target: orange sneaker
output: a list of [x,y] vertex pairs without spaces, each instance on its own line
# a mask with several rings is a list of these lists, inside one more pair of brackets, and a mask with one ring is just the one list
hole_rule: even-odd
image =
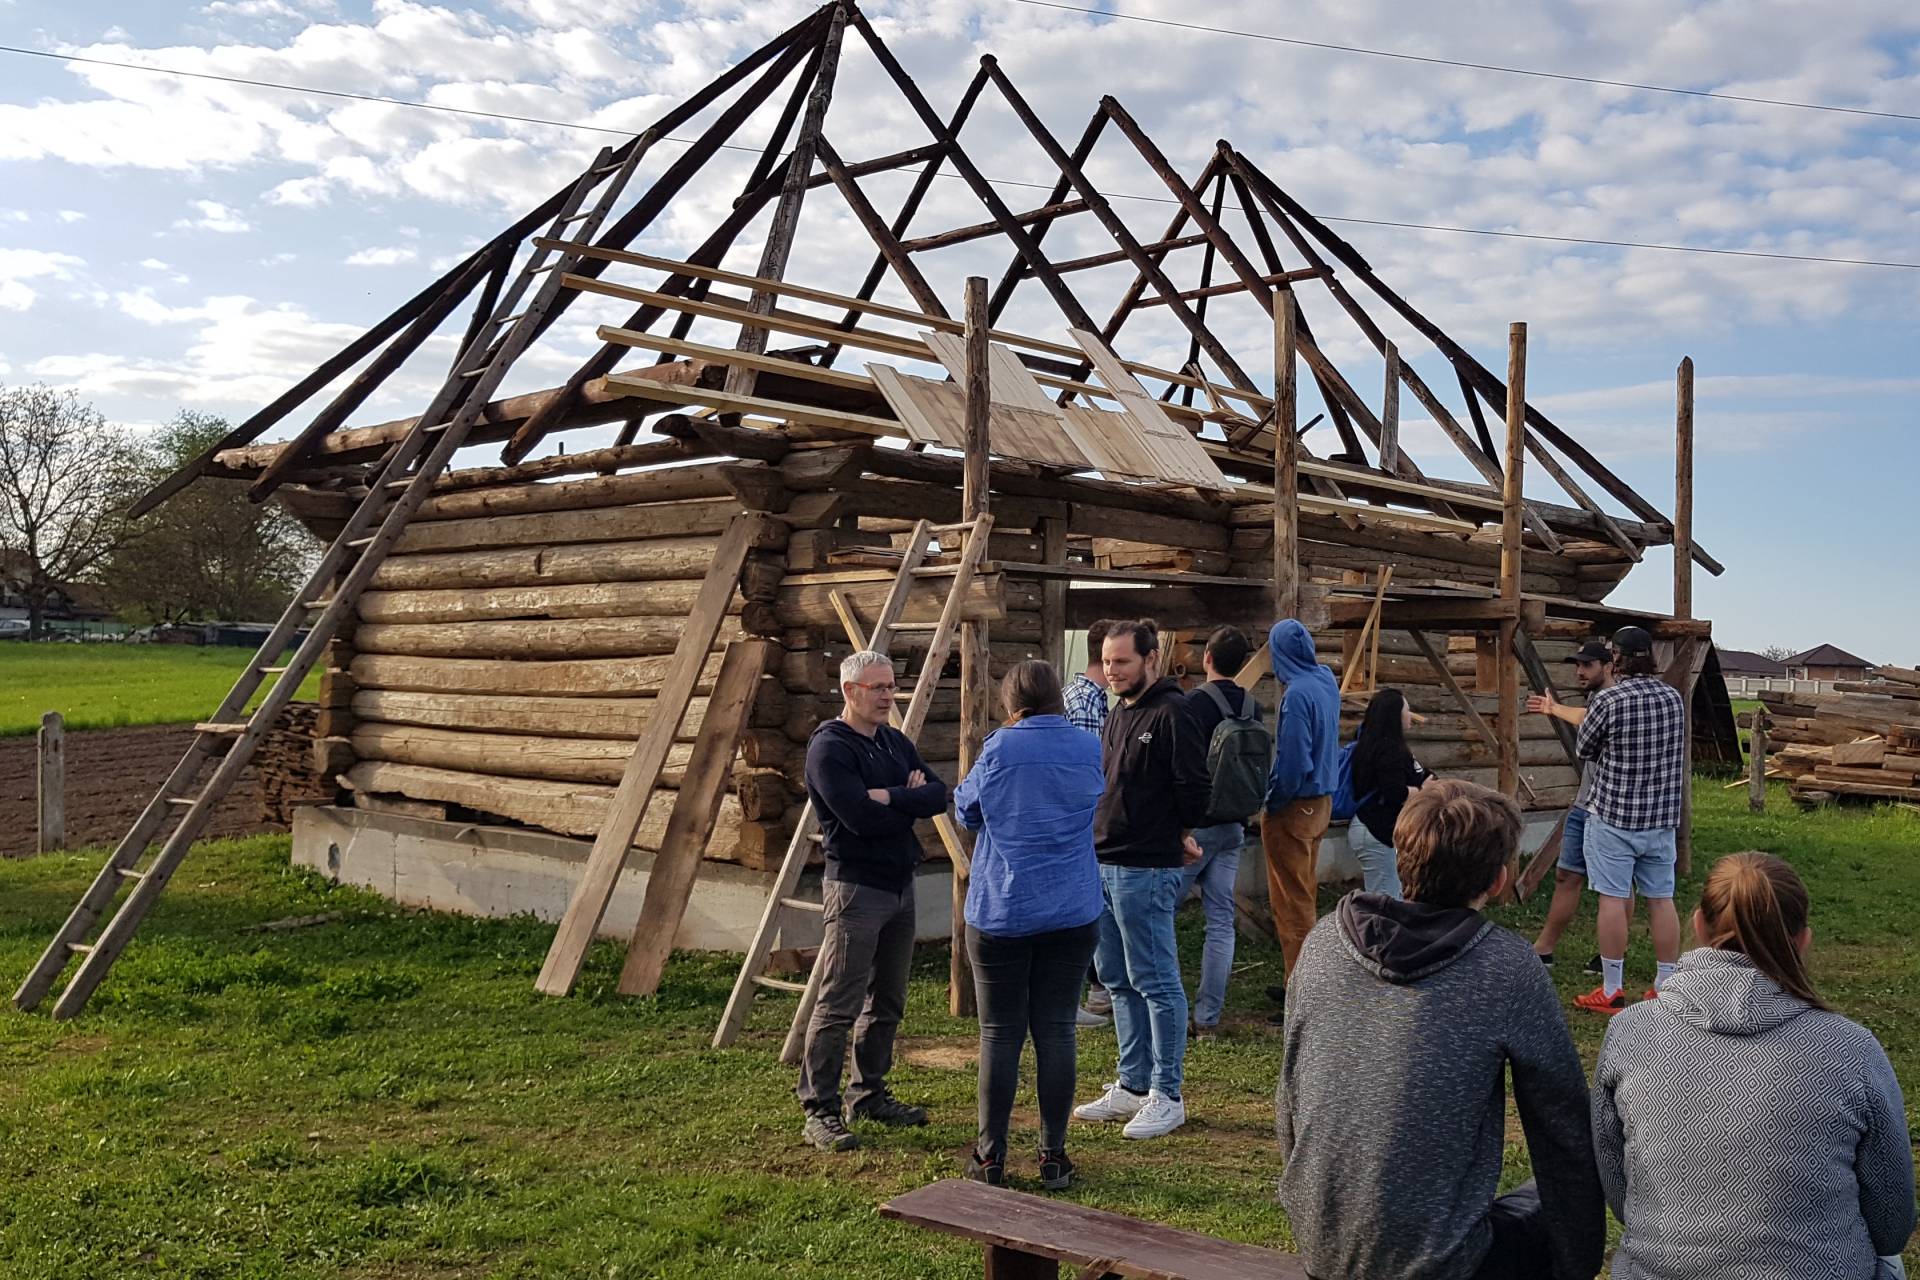
[[1660,993],[1657,988],[1649,988],[1643,996],[1643,1000],[1658,1000]]
[[1573,1001],[1574,1006],[1580,1009],[1612,1016],[1627,1007],[1624,989],[1617,991],[1610,997],[1604,992],[1604,984],[1589,992],[1575,997]]

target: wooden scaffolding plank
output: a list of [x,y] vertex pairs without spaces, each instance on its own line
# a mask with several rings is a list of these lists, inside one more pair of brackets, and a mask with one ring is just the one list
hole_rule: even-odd
[[738,582],[746,557],[759,531],[760,517],[736,516],[720,540],[712,565],[695,600],[645,726],[590,853],[582,878],[566,911],[535,986],[548,995],[565,995],[572,989],[607,906],[638,829],[655,792],[657,781]]
[[1146,439],[1149,455],[1160,464],[1162,478],[1221,490],[1231,488],[1216,466],[1187,431],[1169,418],[1157,400],[1147,393],[1095,333],[1073,328],[1069,333],[1103,381],[1111,389]]
[[623,995],[648,995],[656,992],[724,796],[734,758],[764,674],[777,659],[778,645],[768,640],[739,640],[728,646],[650,875],[645,896],[617,988]]

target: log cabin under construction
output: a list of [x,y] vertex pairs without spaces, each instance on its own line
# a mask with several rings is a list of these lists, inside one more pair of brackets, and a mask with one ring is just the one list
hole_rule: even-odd
[[[854,3],[838,0],[809,15],[458,264],[145,500],[156,504],[189,482],[250,484],[336,544],[328,586],[308,602],[326,621],[314,755],[339,801],[300,813],[295,858],[404,899],[463,910],[565,914],[597,874],[586,844],[638,809],[585,930],[740,948],[802,819],[807,735],[838,710],[837,668],[909,570],[889,648],[906,684],[925,683],[920,750],[947,779],[958,778],[988,727],[988,681],[1021,658],[1065,663],[1073,633],[1100,617],[1156,618],[1173,672],[1199,674],[1199,643],[1222,622],[1262,635],[1277,616],[1301,617],[1357,710],[1377,684],[1404,689],[1418,715],[1413,749],[1431,770],[1504,788],[1530,810],[1532,846],[1548,840],[1579,782],[1565,725],[1519,714],[1525,693],[1559,682],[1572,645],[1631,621],[1652,630],[1668,676],[1691,695],[1696,758],[1739,759],[1707,622],[1690,616],[1693,567],[1721,568],[1691,537],[1691,362],[1681,365],[1675,510],[1665,514],[1525,399],[1525,327],[1515,326],[1503,379],[1382,281],[1365,258],[1228,141],[1184,177],[1114,98],[1104,98],[1076,145],[1058,140],[989,57],[948,115],[938,114]],[[932,141],[859,162],[842,158],[828,112],[851,34]],[[735,136],[765,105],[773,134],[716,229],[676,258],[633,248]],[[992,88],[1059,175],[1042,205],[1015,212],[959,142],[967,116]],[[433,354],[426,341],[472,299],[456,371],[482,394],[456,415],[448,390],[425,418],[347,426],[377,387]],[[564,384],[495,396],[505,370],[566,311],[618,307]],[[1177,210],[1161,233],[1134,231],[1086,174],[1098,141],[1111,135]],[[1633,613],[1606,601],[1648,548],[1674,546],[1674,614]],[[987,220],[910,236],[931,192],[956,178]],[[415,442],[457,427],[463,447],[505,442],[502,458],[423,473]],[[1349,325],[1378,356],[1367,395],[1325,352],[1329,332]],[[603,174],[651,182],[605,222],[573,212]],[[1403,394],[1425,441],[1445,441],[1457,480],[1427,474],[1399,435]],[[623,796],[637,749],[665,713],[675,726],[636,806]],[[970,558],[951,529],[916,559],[924,521],[956,525],[986,514],[992,526]],[[994,287],[936,288],[996,247],[1008,261]],[[266,431],[331,385],[341,388],[291,440],[260,443]],[[705,132],[669,162],[639,162],[666,133],[705,119]],[[828,288],[859,234],[872,264],[851,288]],[[501,315],[515,265],[539,291],[525,313]],[[896,214],[878,212],[871,189],[910,178]],[[801,220],[837,196],[834,218],[810,245]],[[927,935],[946,933],[943,892],[922,903]],[[387,491],[412,507],[367,537]],[[949,853],[930,826],[924,843],[936,867]],[[1086,307],[1096,295],[1114,302],[1105,323]],[[1275,682],[1247,680],[1270,711]],[[550,453],[582,430],[590,447]]]

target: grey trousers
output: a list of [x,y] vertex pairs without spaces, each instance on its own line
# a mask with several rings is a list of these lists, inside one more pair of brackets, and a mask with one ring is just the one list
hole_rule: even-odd
[[851,1108],[885,1091],[885,1078],[892,1064],[896,1032],[905,1008],[915,932],[915,902],[912,884],[900,893],[832,880],[823,883],[825,936],[816,964],[822,968],[819,997],[809,1023],[797,1094],[806,1112],[837,1111],[842,1107],[841,1082],[850,1031],[853,1039],[853,1070],[845,1101]]

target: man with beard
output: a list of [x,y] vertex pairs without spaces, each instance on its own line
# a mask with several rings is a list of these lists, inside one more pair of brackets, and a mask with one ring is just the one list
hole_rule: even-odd
[[1106,786],[1094,818],[1095,851],[1099,861],[1104,905],[1094,964],[1111,997],[1119,1055],[1118,1076],[1097,1099],[1075,1108],[1075,1117],[1088,1121],[1125,1121],[1124,1136],[1139,1139],[1159,1137],[1183,1125],[1186,1113],[1181,1091],[1188,1013],[1175,942],[1174,915],[1184,888],[1183,864],[1202,855],[1188,831],[1205,823],[1210,794],[1206,760],[1207,746],[1177,680],[1162,677],[1159,637],[1151,621],[1112,623],[1101,650],[1107,687],[1119,697],[1102,732]]

